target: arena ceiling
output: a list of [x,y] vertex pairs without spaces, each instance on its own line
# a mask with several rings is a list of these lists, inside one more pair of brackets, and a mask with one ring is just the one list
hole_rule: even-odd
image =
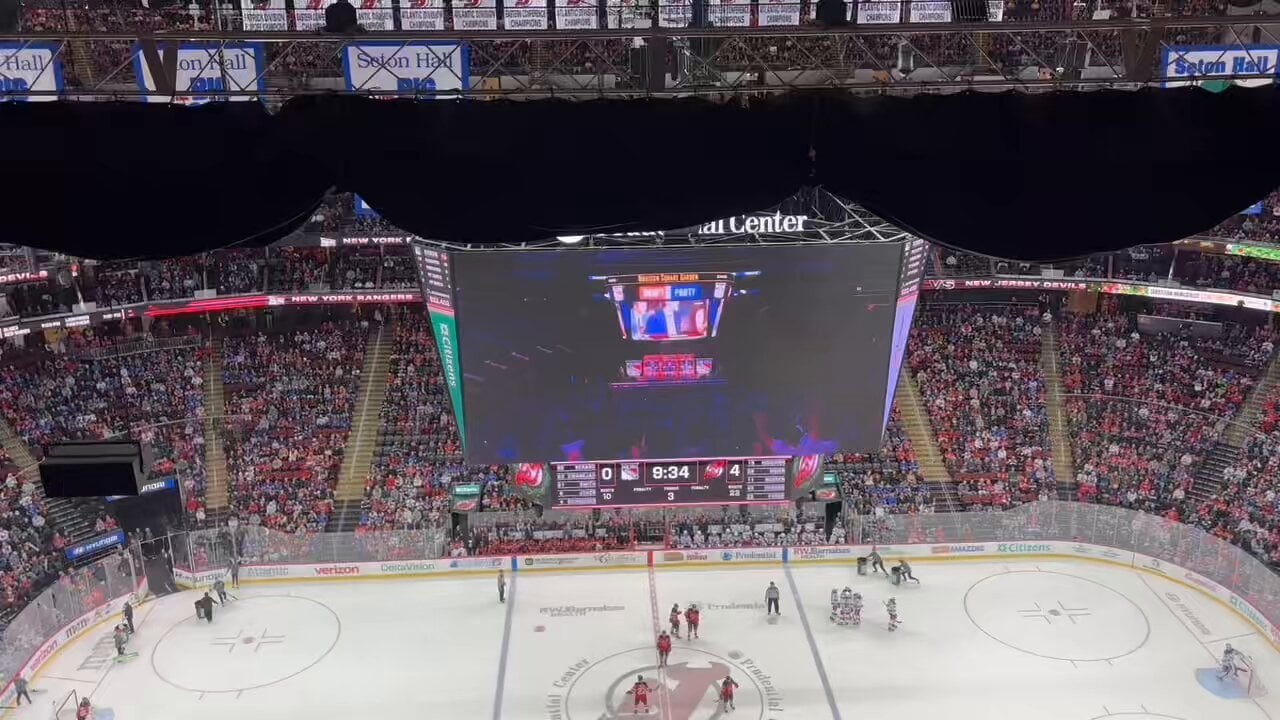
[[269,244],[293,232],[313,214],[327,189],[356,192],[391,223],[418,236],[481,246],[529,242],[565,235],[613,234],[682,228],[778,205],[802,187],[820,187],[918,236],[969,251],[1015,259],[1050,260],[1180,239],[1208,229],[1280,186],[1280,147],[1265,134],[1280,124],[1280,89],[1269,87],[1210,93],[1197,89],[870,97],[810,91],[720,104],[701,99],[489,102],[386,101],[340,95],[296,97],[272,115],[258,103],[217,103],[196,108],[134,103],[8,103],[0,107],[8,161],[0,189],[10,209],[0,228],[0,240],[91,258],[176,257],[229,246]]

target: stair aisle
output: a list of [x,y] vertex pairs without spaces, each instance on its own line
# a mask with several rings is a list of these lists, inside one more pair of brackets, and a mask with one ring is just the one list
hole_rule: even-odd
[[[36,496],[42,499],[48,515],[47,519],[50,525],[63,531],[69,543],[81,541],[94,535],[93,523],[89,510],[90,506],[100,507],[100,502],[80,501],[64,498],[47,498],[39,487],[36,491]],[[38,481],[36,466],[37,461],[26,444],[13,430],[7,421],[0,417],[0,444],[18,469]]]
[[371,470],[377,445],[381,411],[386,394],[389,365],[394,337],[394,329],[390,321],[382,324],[374,331],[367,348],[361,378],[361,384],[335,498],[335,517],[328,527],[330,531],[343,532],[354,530],[360,518],[360,505],[364,495],[365,482]]
[[926,412],[920,400],[916,384],[907,371],[902,370],[895,394],[900,420],[910,439],[923,477],[929,483],[946,483],[952,480],[945,466]]
[[225,396],[223,382],[223,349],[221,338],[211,340],[204,378],[206,419],[204,424],[206,483],[206,517],[211,520],[228,510],[229,475],[225,453],[225,436],[223,430],[225,426]]
[[1280,383],[1280,354],[1275,354],[1272,358],[1259,381],[1255,385],[1236,416],[1235,421],[1228,426],[1221,439],[1202,460],[1195,474],[1195,480],[1189,493],[1192,498],[1203,501],[1221,492],[1225,482],[1224,471],[1238,461],[1249,435],[1259,427],[1262,405]]
[[1041,337],[1041,365],[1046,385],[1045,389],[1046,407],[1049,425],[1050,446],[1055,477],[1059,483],[1074,484],[1075,474],[1069,423],[1063,395],[1060,367],[1060,358],[1055,325],[1051,323],[1043,326]]

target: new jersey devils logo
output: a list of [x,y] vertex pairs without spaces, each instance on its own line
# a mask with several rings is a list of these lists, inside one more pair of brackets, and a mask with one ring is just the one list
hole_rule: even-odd
[[818,455],[808,455],[797,458],[795,476],[793,481],[794,487],[798,489],[802,487],[811,480],[815,478],[822,464],[822,456]]
[[526,463],[522,463],[518,465],[514,481],[515,485],[532,488],[538,488],[542,486],[544,481],[544,470],[542,464]]
[[267,11],[272,9],[272,0],[254,0],[253,5],[254,9],[258,11]]
[[724,475],[726,468],[727,462],[723,460],[717,460],[708,464],[704,471],[704,481],[711,481],[719,478]]

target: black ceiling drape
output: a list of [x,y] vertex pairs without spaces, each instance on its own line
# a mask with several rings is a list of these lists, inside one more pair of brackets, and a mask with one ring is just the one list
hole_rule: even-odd
[[1263,135],[1280,124],[1280,89],[1271,87],[1212,93],[1199,90],[1026,94],[1022,93],[863,98],[814,91],[719,105],[703,100],[480,102],[380,101],[348,96],[311,96],[292,99],[274,116],[257,103],[220,103],[192,109],[132,103],[11,103],[0,106],[0,130],[6,139],[7,169],[0,176],[0,196],[8,203],[0,240],[99,258],[179,256],[238,243],[268,243],[301,226],[329,187],[358,193],[395,225],[424,237],[482,244],[518,242],[592,231],[626,232],[676,228],[772,206],[803,185],[819,184],[926,238],[972,251],[1019,259],[1051,259],[1178,239],[1207,229],[1280,186],[1280,147]]

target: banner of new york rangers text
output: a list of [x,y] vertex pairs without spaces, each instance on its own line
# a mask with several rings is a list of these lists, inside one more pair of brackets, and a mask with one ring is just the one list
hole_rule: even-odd
[[758,25],[763,26],[794,26],[800,24],[801,12],[801,0],[760,0],[758,7]]
[[51,43],[0,43],[0,101],[50,101],[58,99],[57,95],[30,96],[25,94],[32,91],[41,92],[61,92],[64,88],[61,64],[57,54],[57,46]]
[[456,91],[469,88],[469,56],[467,47],[456,43],[423,41],[404,43],[387,41],[362,43],[345,47],[343,57],[345,85],[349,91],[378,93],[383,92],[415,93],[428,96],[438,92]]
[[750,0],[706,0],[706,12],[708,21],[715,27],[749,27],[751,23],[751,5]]
[[497,16],[495,0],[456,0],[453,4],[454,29],[459,31],[482,30],[494,30],[497,26]]
[[245,0],[242,4],[242,18],[245,31],[288,31],[288,18],[285,0]]
[[[263,51],[261,43],[192,43],[180,44],[176,55],[177,69],[174,96],[156,95],[145,96],[149,102],[174,103],[188,105],[196,105],[218,100],[248,101],[257,99],[254,95],[227,95],[228,92],[261,91],[265,90]],[[135,46],[133,60],[135,75],[139,88],[146,91],[156,91],[156,86],[149,65],[145,62],[141,50]]]
[[504,18],[504,28],[508,30],[546,30],[548,26],[548,17],[546,0],[503,0]]
[[1275,83],[1280,62],[1280,46],[1176,46],[1165,49],[1162,56],[1164,87],[1176,87],[1194,84],[1209,86],[1232,83],[1245,86],[1263,86]]
[[400,5],[401,25],[402,30],[423,30],[432,31],[445,29],[444,17],[445,9],[444,0],[402,0]]
[[555,0],[555,21],[557,29],[598,29],[598,0]]

